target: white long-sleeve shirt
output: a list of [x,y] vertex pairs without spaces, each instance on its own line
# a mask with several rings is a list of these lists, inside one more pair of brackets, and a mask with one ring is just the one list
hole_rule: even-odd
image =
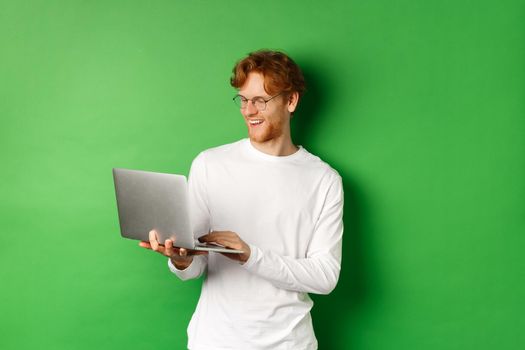
[[302,147],[293,155],[277,157],[258,151],[247,138],[240,141],[202,152],[193,162],[189,178],[192,218],[195,236],[198,237],[211,231],[234,231],[250,246],[251,254],[246,264],[240,264],[217,253],[211,253],[207,256],[195,256],[190,266],[184,270],[178,270],[168,261],[169,269],[183,280],[197,278],[207,271],[199,301],[188,328],[188,348],[193,350],[214,349],[318,349],[309,311],[314,304],[307,293],[329,294],[337,283],[341,264],[343,191],[341,179],[337,172]]

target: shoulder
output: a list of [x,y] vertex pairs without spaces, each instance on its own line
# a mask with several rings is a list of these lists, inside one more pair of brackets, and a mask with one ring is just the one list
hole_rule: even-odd
[[331,183],[341,183],[342,179],[339,173],[330,165],[319,157],[309,152],[303,148],[305,155],[304,159],[305,161],[305,165],[309,170],[314,172],[325,181]]
[[208,158],[218,157],[231,155],[229,154],[236,152],[237,152],[243,147],[246,142],[246,139],[242,139],[240,140],[226,144],[210,148],[201,152],[201,154],[205,154]]
[[338,171],[331,166],[326,162],[317,156],[311,154],[312,158],[312,162],[318,170],[319,184],[318,188],[320,192],[324,197],[324,203],[332,203],[329,205],[334,205],[342,208],[344,197],[343,181],[341,176]]
[[216,162],[220,162],[229,159],[241,150],[245,143],[247,139],[241,139],[241,140],[234,142],[210,148],[200,152],[193,161],[194,164],[206,164]]

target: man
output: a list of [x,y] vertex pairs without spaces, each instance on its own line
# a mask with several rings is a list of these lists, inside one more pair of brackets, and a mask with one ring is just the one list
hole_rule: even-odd
[[230,84],[239,91],[234,100],[239,104],[250,138],[204,151],[193,161],[189,178],[190,194],[195,235],[203,242],[212,242],[243,251],[243,254],[197,252],[175,247],[176,243],[168,240],[161,246],[154,231],[150,232],[150,241],[139,244],[169,257],[169,269],[183,280],[196,278],[206,273],[199,301],[188,328],[188,349],[318,349],[310,314],[313,303],[307,293],[326,294],[331,293],[337,282],[341,263],[343,193],[341,179],[337,172],[318,158],[292,142],[289,123],[305,88],[303,76],[298,66],[284,53],[272,51],[257,51],[238,62],[234,68]]

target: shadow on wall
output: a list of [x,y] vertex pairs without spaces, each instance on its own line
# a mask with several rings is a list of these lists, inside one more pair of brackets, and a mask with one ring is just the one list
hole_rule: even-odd
[[348,339],[355,339],[356,324],[360,322],[361,310],[366,300],[369,289],[366,282],[370,280],[367,271],[363,230],[362,219],[366,214],[366,205],[365,196],[360,192],[359,185],[352,180],[351,174],[345,173],[339,165],[337,160],[328,159],[314,149],[310,149],[308,142],[311,138],[316,129],[316,124],[323,119],[323,111],[327,111],[326,104],[331,103],[338,99],[331,91],[335,90],[329,80],[331,76],[320,71],[321,67],[318,63],[314,62],[310,65],[300,62],[307,84],[307,91],[297,110],[297,115],[292,121],[292,131],[293,139],[296,144],[303,145],[306,149],[319,156],[337,170],[343,179],[344,193],[344,216],[343,259],[341,272],[337,288],[329,295],[311,295],[315,305],[312,311],[312,315],[315,331],[319,344],[319,349],[351,349],[353,341],[348,342]]

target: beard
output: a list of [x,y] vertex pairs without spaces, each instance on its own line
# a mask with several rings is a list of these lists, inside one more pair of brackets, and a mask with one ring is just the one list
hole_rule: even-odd
[[282,121],[280,122],[265,120],[262,125],[255,128],[248,126],[248,131],[250,140],[257,143],[262,143],[266,142],[280,138],[283,134],[284,126],[284,122]]

